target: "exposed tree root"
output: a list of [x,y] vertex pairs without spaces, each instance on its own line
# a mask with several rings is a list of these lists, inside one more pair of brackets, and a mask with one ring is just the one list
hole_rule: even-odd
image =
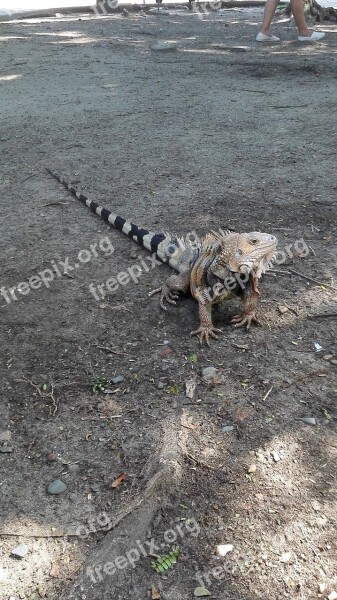
[[[148,537],[148,533],[158,512],[170,502],[172,496],[179,486],[182,472],[181,461],[182,456],[180,450],[181,438],[188,434],[178,430],[176,425],[169,421],[163,424],[163,444],[158,452],[147,465],[143,475],[149,480],[144,490],[140,493],[125,507],[120,509],[113,520],[111,528],[98,548],[88,559],[70,590],[65,590],[60,600],[107,600],[113,598],[117,600],[123,597],[123,590],[127,580],[131,598],[133,596],[132,591],[137,589],[137,581],[141,575],[136,567],[151,554],[151,544]],[[161,540],[154,540],[160,545]]]

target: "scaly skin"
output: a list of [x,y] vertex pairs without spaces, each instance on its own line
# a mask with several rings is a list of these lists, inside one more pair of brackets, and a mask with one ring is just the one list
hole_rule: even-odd
[[257,283],[256,278],[251,274],[244,291],[242,300],[243,304],[242,312],[235,316],[231,319],[231,323],[235,328],[240,327],[245,325],[248,330],[253,322],[258,325],[261,325],[256,315],[257,304],[257,300],[259,293],[257,289]]
[[161,292],[160,305],[164,308],[164,300],[174,305],[180,291],[187,292],[189,288],[193,297],[199,302],[200,327],[190,335],[198,335],[201,344],[204,342],[209,345],[210,338],[218,339],[217,333],[221,333],[220,329],[215,328],[212,322],[212,306],[236,296],[241,296],[243,304],[241,313],[233,317],[231,322],[234,327],[246,326],[248,330],[252,323],[259,324],[256,314],[258,292],[257,285],[258,280],[268,267],[276,250],[277,242],[276,238],[268,234],[256,232],[246,234],[222,233],[213,232],[206,235],[201,244],[200,256],[195,260],[193,268],[177,276],[171,276],[162,287],[151,293]]
[[163,285],[153,290],[149,293],[149,297],[160,292],[160,301],[159,299],[160,306],[163,310],[167,310],[164,301],[166,301],[170,304],[175,305],[178,298],[179,300],[179,293],[188,293],[190,286],[190,280],[191,268],[177,275],[175,274],[171,275]]
[[211,313],[213,305],[239,295],[243,301],[243,308],[241,313],[232,319],[233,326],[237,327],[245,325],[249,328],[252,322],[258,323],[256,315],[257,298],[258,294],[257,281],[266,270],[276,250],[277,242],[275,237],[265,233],[256,232],[237,234],[229,231],[209,232],[200,242],[193,232],[182,238],[161,231],[152,232],[131,222],[90,200],[54,171],[46,170],[73,195],[105,221],[154,254],[179,274],[173,275],[159,288],[149,295],[160,292],[160,306],[166,311],[164,303],[175,304],[180,292],[186,293],[190,291],[199,304],[200,327],[191,335],[198,335],[201,343],[205,341],[208,345],[210,337],[215,338],[220,331],[213,326]]

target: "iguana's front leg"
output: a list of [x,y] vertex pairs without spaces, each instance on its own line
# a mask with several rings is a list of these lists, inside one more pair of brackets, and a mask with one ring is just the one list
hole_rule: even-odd
[[175,274],[169,277],[163,285],[156,289],[151,291],[148,296],[151,296],[157,293],[160,293],[160,305],[163,310],[167,310],[166,306],[164,305],[164,301],[166,301],[170,304],[176,305],[176,301],[179,297],[179,293],[187,293],[190,288],[190,280],[191,268],[177,275]]
[[214,327],[212,321],[212,317],[211,313],[212,309],[212,303],[208,302],[201,298],[198,298],[199,306],[199,313],[200,325],[197,330],[191,332],[191,336],[198,335],[200,343],[201,345],[204,340],[208,346],[209,344],[209,336],[215,339],[219,339],[216,333],[222,333],[222,330]]
[[243,299],[242,297],[243,307],[242,312],[232,318],[231,323],[236,327],[240,327],[246,325],[246,328],[249,329],[252,322],[257,323],[255,324],[260,325],[260,323],[256,316],[257,303],[257,299],[259,294],[257,287],[257,280],[255,276],[251,275],[247,283],[243,293]]

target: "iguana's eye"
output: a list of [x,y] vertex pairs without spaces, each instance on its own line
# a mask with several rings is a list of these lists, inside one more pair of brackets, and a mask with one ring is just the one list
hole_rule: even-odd
[[259,240],[255,238],[251,239],[250,238],[250,243],[253,245],[255,245],[259,243]]

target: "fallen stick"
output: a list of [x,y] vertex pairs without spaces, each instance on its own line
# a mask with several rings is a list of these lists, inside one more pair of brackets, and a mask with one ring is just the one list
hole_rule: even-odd
[[323,286],[333,290],[333,291],[337,291],[337,288],[327,283],[325,283],[310,277],[293,269],[289,268],[288,269],[287,271],[281,270],[271,269],[267,272],[273,273],[277,273],[282,274],[292,275],[290,274],[296,275],[306,280],[321,286]]
[[263,403],[268,397],[273,389],[273,386],[270,387],[270,388],[264,396],[262,400]]
[[332,290],[337,291],[337,288],[334,287],[326,283],[324,283],[308,276],[297,271],[292,269],[288,269],[291,273],[298,276],[303,278],[308,281],[315,283],[322,286],[327,287]]
[[307,319],[308,318],[312,319],[327,318],[335,318],[337,317],[337,313],[322,313],[324,314],[308,315]]

